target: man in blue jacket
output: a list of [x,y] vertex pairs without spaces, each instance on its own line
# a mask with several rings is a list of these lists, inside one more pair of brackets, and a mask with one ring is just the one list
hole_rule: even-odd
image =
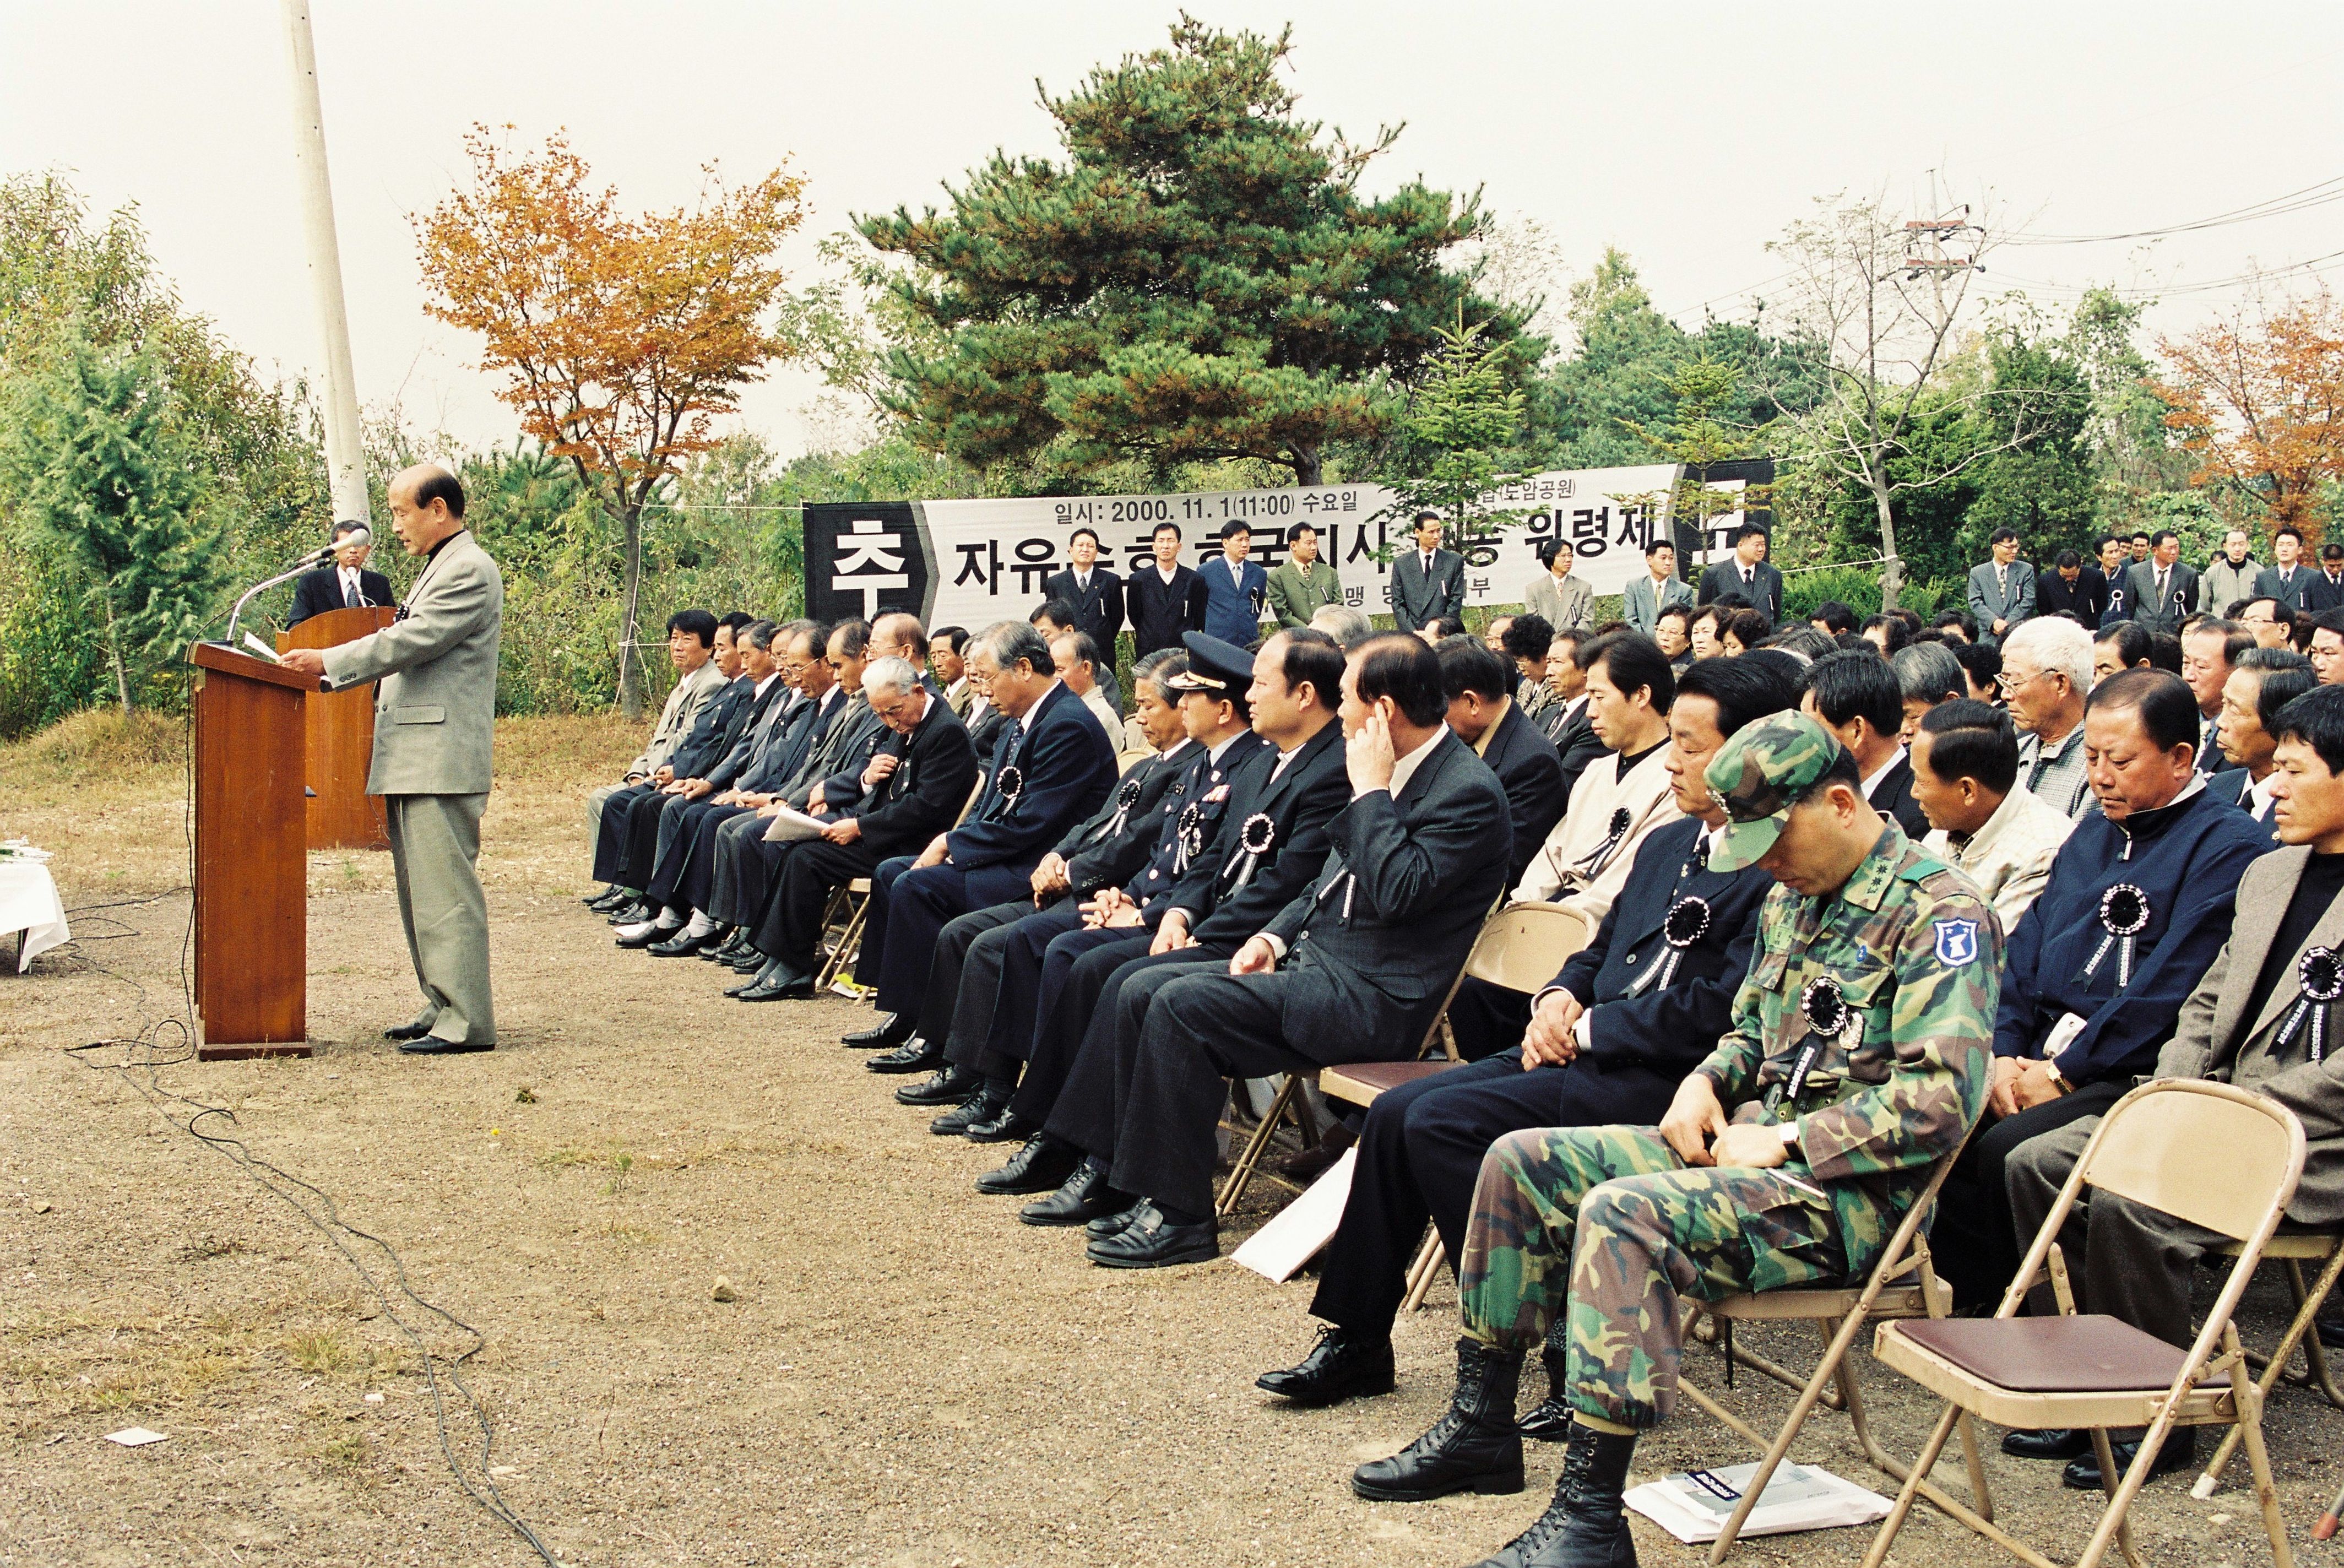
[[1262,566],[1249,559],[1251,544],[1249,525],[1232,520],[1221,531],[1222,555],[1203,563],[1197,570],[1206,592],[1205,633],[1241,648],[1249,648],[1258,638],[1268,576]]
[[2091,691],[2084,723],[2091,785],[2102,813],[2082,815],[2053,864],[2048,883],[2010,936],[1994,1041],[1995,1070],[1987,1113],[1940,1196],[1932,1249],[1960,1305],[1994,1304],[2007,1287],[2021,1259],[2004,1177],[2008,1154],[2026,1139],[2104,1111],[2155,1067],[2159,1046],[2174,1032],[2181,1006],[2228,939],[2237,889],[2248,865],[2272,847],[2267,829],[2208,792],[2195,765],[2199,718],[2189,687],[2171,673],[2141,669],[2112,674]]
[[936,837],[918,857],[898,856],[880,864],[874,876],[856,978],[877,988],[877,1006],[889,1017],[860,1038],[896,1047],[867,1065],[883,1073],[924,1070],[943,1066],[943,1041],[911,1040],[941,927],[953,916],[1004,902],[1030,889],[1031,873],[1045,852],[1105,801],[1118,777],[1115,745],[1084,703],[1057,680],[1047,643],[1033,626],[1002,622],[968,644],[971,674],[990,688],[992,703],[1011,719],[996,741],[983,793],[965,822]]

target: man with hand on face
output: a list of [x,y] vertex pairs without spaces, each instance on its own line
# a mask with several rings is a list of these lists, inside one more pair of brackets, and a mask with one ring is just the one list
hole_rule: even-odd
[[1397,629],[1413,633],[1437,619],[1462,618],[1465,602],[1464,562],[1461,556],[1442,547],[1443,527],[1439,512],[1428,510],[1418,512],[1413,519],[1413,548],[1401,553],[1393,561],[1389,601]]
[[1309,625],[1312,616],[1324,605],[1343,603],[1343,591],[1335,567],[1320,558],[1318,531],[1308,521],[1295,523],[1287,533],[1288,559],[1268,574],[1266,592],[1268,607],[1281,628],[1297,629]]
[[1941,1158],[1960,1146],[1985,1099],[2002,939],[1992,912],[1959,875],[1924,853],[1864,800],[1855,764],[1820,723],[1795,713],[1763,720],[1728,739],[1706,771],[1728,818],[1709,860],[1713,872],[1757,864],[1778,880],[1763,905],[1752,966],[1733,1002],[1732,1027],[1681,1086],[1659,1125],[1538,1128],[1502,1136],[1483,1158],[1463,1244],[1457,1387],[1449,1411],[1405,1451],[1355,1471],[1352,1487],[1364,1498],[1402,1501],[1521,1487],[1523,1456],[1512,1412],[1522,1357],[1561,1324],[1571,1443],[1548,1512],[1491,1561],[1502,1564],[1633,1564],[1622,1495],[1638,1436],[1674,1412],[1682,1349],[1683,1300],[1864,1278]]
[[2153,1065],[2158,1044],[2170,1034],[2181,1004],[2210,965],[2231,929],[2234,896],[2246,866],[2270,847],[2267,834],[2247,816],[2212,796],[2195,767],[2198,703],[2179,677],[2147,669],[2114,674],[2092,691],[2084,724],[2090,780],[2102,811],[2077,819],[2043,890],[2012,932],[1994,1037],[1995,1066],[1989,1117],[1955,1167],[1939,1200],[1933,1249],[1960,1306],[1993,1306],[2021,1260],[2003,1179],[2009,1152],[2029,1138],[2106,1109]]
[[2316,686],[2308,659],[2289,650],[2256,648],[2241,654],[2224,686],[2220,744],[2231,766],[2208,779],[2208,794],[2246,812],[2253,820],[2275,830],[2276,741],[2271,726],[2280,707]]
[[1911,747],[1915,798],[1933,826],[1924,849],[1964,874],[1991,904],[2006,932],[2013,929],[2048,879],[2051,864],[2071,831],[2072,820],[2017,784],[2020,746],[2009,715],[1984,703],[1964,700],[1939,704],[1921,718]]
[[[1390,1332],[1423,1226],[1432,1219],[1454,1271],[1461,1253],[1468,1209],[1483,1155],[1496,1138],[1528,1128],[1656,1123],[1679,1084],[1731,1027],[1731,1004],[1748,970],[1761,904],[1773,879],[1754,865],[1726,873],[1708,869],[1707,850],[1727,820],[1702,772],[1730,735],[1790,706],[1796,688],[1763,661],[1713,661],[1685,673],[1669,713],[1671,781],[1682,818],[1656,830],[1635,852],[1637,867],[1591,940],[1534,999],[1527,1032],[1515,1049],[1384,1091],[1368,1110],[1341,1223],[1325,1255],[1311,1312],[1327,1322],[1318,1342],[1297,1367],[1264,1374],[1257,1385],[1298,1405],[1317,1406],[1389,1391],[1394,1380]],[[1551,1396],[1522,1426],[1526,1436],[1560,1440],[1570,1427],[1560,1340],[1550,1335],[1546,1353]]]
[[[2335,1047],[2337,952],[2344,944],[2344,693],[2320,687],[2275,713],[2278,848],[2247,866],[2238,889],[2238,914],[2227,942],[2180,1008],[2177,1027],[2156,1057],[2155,1078],[2209,1078],[2269,1097],[2294,1113],[2308,1135],[2305,1165],[2285,1219],[2306,1230],[2333,1232],[2344,1217],[2344,1055]],[[2195,1269],[2230,1239],[2118,1198],[2086,1189],[2061,1237],[2081,1312],[2105,1313],[2179,1348],[2192,1340],[2191,1291]],[[2040,1228],[2098,1122],[2094,1115],[2020,1145],[2007,1162],[2007,1191],[2019,1233],[2031,1237]],[[2068,1458],[2065,1486],[2098,1492],[2103,1482],[2087,1431],[2013,1431],[2027,1457]],[[2196,1428],[2185,1426],[2170,1435],[2157,1457],[2151,1477],[2194,1468]],[[2114,1461],[2122,1472],[2137,1458],[2138,1434],[2112,1431]],[[2054,1301],[2036,1302],[2038,1315],[2056,1312]]]

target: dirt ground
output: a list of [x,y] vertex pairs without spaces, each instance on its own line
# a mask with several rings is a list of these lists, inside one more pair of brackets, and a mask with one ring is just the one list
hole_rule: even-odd
[[[234,1113],[201,1119],[328,1197],[344,1221],[391,1245],[415,1293],[478,1330],[485,1345],[466,1373],[495,1430],[487,1474],[565,1563],[856,1563],[952,1568],[1033,1563],[1460,1564],[1495,1550],[1541,1507],[1560,1452],[1534,1447],[1526,1495],[1369,1506],[1349,1492],[1349,1468],[1407,1442],[1445,1403],[1456,1317],[1448,1284],[1399,1329],[1397,1394],[1315,1413],[1281,1410],[1250,1382],[1308,1346],[1308,1280],[1275,1287],[1228,1263],[1133,1275],[1087,1267],[1076,1237],[1029,1229],[969,1184],[1002,1154],[934,1138],[837,1039],[869,1014],[840,999],[748,1009],[724,1000],[712,966],[614,952],[603,924],[582,910],[581,791],[625,758],[631,736],[606,723],[534,721],[505,729],[484,845],[503,1047],[491,1056],[401,1058],[378,1035],[415,1004],[381,855],[312,857],[309,1009],[314,1060],[171,1066],[118,1072],[124,1052],[65,1050],[176,1013],[186,918],[184,823],[177,761],[76,773],[54,758],[0,752],[0,833],[49,845],[69,905],[162,896],[75,917],[84,939],[0,985],[0,1563],[525,1563],[534,1554],[452,1479],[408,1326],[444,1353],[468,1341],[394,1289],[386,1300],[332,1241],[185,1126],[202,1104]],[[2268,1553],[2250,1501],[2234,1488],[2198,1504],[2180,1478],[2157,1483],[2137,1515],[2150,1562],[2251,1563]],[[2294,1389],[2277,1396],[2269,1425],[2298,1547],[2339,1480],[2337,1415]],[[2081,1547],[2096,1511],[2042,1466],[1989,1458],[2004,1519],[2063,1554]],[[1638,1476],[1753,1458],[1717,1423],[1692,1411],[1643,1447]],[[1899,1543],[1897,1563],[1967,1566],[1999,1555],[1925,1508]],[[1935,1410],[1866,1361],[1874,1417],[1893,1452],[1911,1452]],[[1752,1563],[1854,1563],[1868,1529],[1748,1544]],[[1837,1416],[1823,1413],[1796,1455],[1877,1487]],[[1788,1399],[1745,1371],[1732,1399],[1770,1428]],[[480,1480],[479,1430],[450,1403],[452,1452]],[[1701,1561],[1639,1521],[1646,1563]],[[2282,1296],[2265,1281],[2248,1327],[2268,1341]],[[1805,1337],[1783,1330],[1743,1341],[1803,1360]],[[135,1450],[102,1439],[136,1424],[169,1438]],[[376,1280],[390,1275],[383,1253],[348,1242]],[[1691,1373],[1716,1389],[1716,1358],[1699,1350]],[[1224,1248],[1269,1212],[1267,1189]]]

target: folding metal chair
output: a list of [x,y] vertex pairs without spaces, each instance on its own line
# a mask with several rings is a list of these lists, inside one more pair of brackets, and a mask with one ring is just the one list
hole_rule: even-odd
[[[1935,1319],[1883,1323],[1875,1332],[1875,1357],[1948,1401],[1863,1562],[1865,1568],[1880,1568],[1960,1415],[1970,1413],[2007,1427],[2089,1429],[2108,1502],[2076,1568],[2097,1568],[2112,1542],[2140,1568],[2127,1515],[2175,1425],[2230,1424],[2242,1435],[2277,1568],[2291,1568],[2292,1557],[2261,1432],[2262,1393],[2248,1373],[2233,1318],[2249,1279],[2295,1191],[2305,1157],[2305,1132],[2293,1114],[2277,1102],[2210,1079],[2162,1079],[2136,1087],[2107,1111],[2065,1185],[1992,1320]],[[2076,1313],[2066,1265],[2056,1239],[2085,1185],[2230,1237],[2238,1254],[2204,1326],[2186,1351],[2107,1315]],[[2036,1568],[2055,1568],[2050,1558],[1966,1509],[1946,1512]],[[2118,1482],[2107,1429],[2117,1425],[2146,1428],[2135,1460]],[[2018,1319],[2017,1307],[2047,1266],[2058,1315]]]
[[[1770,1441],[1680,1374],[1680,1391],[1760,1449],[1763,1457],[1708,1553],[1710,1564],[1723,1563],[1756,1502],[1818,1405],[1846,1411],[1861,1448],[1872,1463],[1901,1482],[1906,1471],[1884,1451],[1869,1429],[1852,1360],[1854,1344],[1864,1323],[1900,1318],[1945,1318],[1952,1309],[1952,1290],[1934,1273],[1925,1222],[1956,1156],[1951,1153],[1938,1160],[1927,1183],[1861,1288],[1793,1289],[1735,1295],[1694,1307],[1715,1321],[1729,1376],[1737,1359],[1796,1391],[1792,1410]],[[1814,1322],[1824,1339],[1824,1351],[1811,1375],[1802,1379],[1764,1357],[1734,1347],[1733,1326],[1739,1321]],[[1959,1422],[1969,1482],[1985,1518],[1992,1518],[1975,1431],[1966,1415]],[[1933,1482],[1923,1482],[1935,1502],[1945,1505]]]
[[[815,978],[814,987],[817,992],[827,990],[857,959],[872,888],[870,877],[857,877],[832,894],[823,920],[825,933],[837,930]],[[985,787],[985,775],[981,769],[955,826],[965,821]]]
[[[2257,1387],[2265,1399],[2282,1377],[2299,1344],[2303,1349],[2308,1364],[2306,1382],[2318,1390],[2331,1406],[2344,1411],[2344,1391],[2339,1391],[2316,1329],[2318,1314],[2344,1269],[2344,1235],[2333,1233],[2283,1232],[2274,1236],[2263,1251],[2262,1261],[2282,1261],[2297,1310],[2286,1333],[2267,1361],[2249,1349],[2248,1361],[2262,1368]],[[2227,1432],[2216,1454],[2192,1488],[2192,1497],[2201,1501],[2212,1497],[2242,1438],[2242,1428]],[[2309,1259],[2326,1261],[2314,1287],[2306,1289],[2302,1264]],[[2236,1244],[2220,1249],[2224,1256],[2236,1256]]]

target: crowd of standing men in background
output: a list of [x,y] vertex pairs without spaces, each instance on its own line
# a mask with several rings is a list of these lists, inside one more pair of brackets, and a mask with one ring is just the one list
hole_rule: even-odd
[[[1084,529],[1028,621],[931,631],[904,612],[826,625],[683,612],[669,623],[679,679],[643,754],[591,804],[598,897],[622,946],[729,968],[745,1003],[816,996],[826,912],[850,884],[870,887],[854,981],[880,1016],[845,1038],[938,1135],[1010,1151],[975,1183],[1036,1228],[1076,1229],[1094,1264],[1143,1270],[1216,1258],[1218,1126],[1234,1083],[1417,1055],[1444,1012],[1465,1065],[1393,1088],[1294,1163],[1297,1176],[1355,1146],[1350,1191],[1313,1301],[1318,1343],[1259,1386],[1305,1407],[1389,1391],[1407,1262],[1430,1222],[1459,1281],[1462,1326],[1451,1409],[1414,1444],[1353,1474],[1360,1496],[1401,1501],[1524,1486],[1524,1438],[1568,1444],[1549,1510],[1490,1561],[1509,1568],[1632,1563],[1621,1496],[1638,1435],[1674,1412],[1683,1297],[1863,1277],[1939,1161],[1949,1161],[1934,1249],[1964,1311],[1992,1307],[2098,1117],[2146,1076],[2218,1076],[2273,1097],[2301,1118],[2315,1151],[2290,1215],[2307,1226],[2344,1219],[2344,1090],[2304,958],[2344,944],[2344,547],[2309,565],[2291,530],[2262,567],[2238,532],[2201,572],[2160,531],[2035,571],[2007,530],[1967,581],[1966,609],[1861,617],[1835,603],[1791,624],[1761,526],[1689,584],[1662,541],[1607,623],[1565,549],[1550,552],[1515,613],[1466,634],[1463,563],[1428,513],[1391,567],[1394,630],[1377,631],[1298,524],[1289,561],[1265,573],[1240,523],[1195,568],[1167,524],[1150,563],[1121,581]],[[2190,1270],[2218,1238],[2116,1199],[2093,1204],[2069,1251],[2088,1308],[2186,1343]],[[1532,996],[1457,977],[1487,915],[1509,900],[1571,910],[1591,940]],[[2006,1452],[2064,1462],[2066,1485],[2100,1486],[2086,1433],[2011,1431]],[[1519,1374],[1534,1351],[1549,1373],[1544,1402],[1518,1413]],[[1120,693],[1112,652],[1127,628],[1138,652]],[[2159,1453],[2157,1474],[2190,1462],[2187,1428]]]

